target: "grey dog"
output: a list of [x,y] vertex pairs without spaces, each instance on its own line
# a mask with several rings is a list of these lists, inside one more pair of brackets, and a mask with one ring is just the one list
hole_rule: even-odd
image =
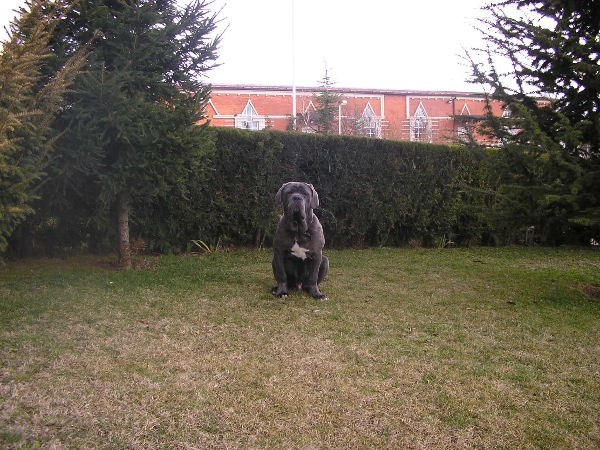
[[272,289],[273,294],[281,298],[286,297],[291,289],[301,289],[318,299],[326,299],[325,295],[321,292],[318,285],[325,279],[329,269],[329,261],[322,253],[325,242],[323,230],[319,220],[312,211],[319,206],[319,198],[317,192],[311,184],[300,182],[289,182],[282,185],[275,197],[276,202],[283,206],[284,213],[280,220],[274,237],[273,248],[274,252],[272,264],[277,286]]

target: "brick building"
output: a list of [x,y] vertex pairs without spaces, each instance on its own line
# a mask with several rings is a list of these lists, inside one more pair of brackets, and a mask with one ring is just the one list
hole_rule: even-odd
[[[341,96],[336,122],[336,131],[342,134],[434,143],[452,143],[467,139],[473,135],[474,126],[485,113],[486,102],[484,94],[468,92],[359,89],[331,88]],[[211,98],[206,112],[212,126],[233,127],[257,130],[268,128],[279,130],[292,130],[292,113],[293,101],[292,88],[283,86],[212,85]],[[314,96],[318,88],[296,88],[297,131],[312,132],[308,118],[315,109]],[[505,113],[503,106],[500,102],[493,102],[492,109],[494,114],[501,115]]]

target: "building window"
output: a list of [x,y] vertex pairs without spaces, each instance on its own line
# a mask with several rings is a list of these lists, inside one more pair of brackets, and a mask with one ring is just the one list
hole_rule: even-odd
[[307,133],[315,133],[315,127],[313,123],[314,114],[316,110],[316,108],[311,100],[306,108],[303,113],[298,114],[298,119],[300,122],[300,131]]
[[375,115],[375,113],[369,102],[367,104],[359,120],[360,134],[370,137],[381,138],[381,119]]
[[257,112],[250,99],[247,104],[242,113],[235,116],[235,127],[237,128],[253,130],[255,131],[264,129],[266,126],[266,121],[264,116],[260,116]]
[[472,136],[470,129],[466,126],[459,126],[457,129],[457,136],[458,142],[465,144],[469,143],[473,141]]
[[431,121],[428,116],[426,111],[422,103],[420,103],[414,115],[410,120],[410,137],[411,141],[422,142],[432,142],[432,128]]

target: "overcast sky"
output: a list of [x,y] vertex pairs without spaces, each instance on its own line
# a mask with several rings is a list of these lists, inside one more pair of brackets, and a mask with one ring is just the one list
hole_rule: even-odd
[[[316,86],[327,68],[331,77],[337,87],[437,90],[455,90],[480,91],[481,87],[465,83],[469,71],[462,59],[465,50],[478,46],[481,41],[479,33],[475,30],[476,18],[482,15],[481,8],[488,0],[412,0],[214,0],[213,9],[221,9],[220,29],[225,30],[219,54],[220,66],[210,73],[209,82],[220,84],[291,85],[294,79],[297,86]],[[4,27],[13,15],[12,10],[25,2],[22,0],[0,0],[0,22]],[[292,63],[292,48],[295,48],[295,72]],[[292,40],[292,18],[295,24]]]

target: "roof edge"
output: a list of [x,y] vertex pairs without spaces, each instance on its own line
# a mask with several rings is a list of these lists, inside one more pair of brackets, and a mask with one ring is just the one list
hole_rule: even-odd
[[[444,90],[404,90],[388,89],[366,88],[331,87],[330,90],[337,93],[367,94],[372,95],[406,95],[415,96],[472,97],[484,97],[487,95],[483,92],[456,91]],[[261,85],[239,84],[223,84],[211,83],[212,88],[219,90],[246,91],[291,92],[293,87],[285,85]],[[303,93],[308,93],[318,92],[322,89],[320,86],[297,86],[295,91]]]

